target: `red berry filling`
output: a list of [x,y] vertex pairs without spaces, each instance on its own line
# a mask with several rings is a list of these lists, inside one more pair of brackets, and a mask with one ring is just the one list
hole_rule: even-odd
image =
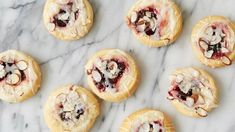
[[116,91],[118,91],[117,87],[118,87],[117,85],[120,79],[122,78],[123,74],[124,73],[127,66],[126,66],[125,62],[123,62],[117,59],[112,59],[108,60],[101,60],[101,62],[103,65],[103,67],[98,67],[94,66],[92,70],[88,70],[87,73],[88,75],[92,75],[93,81],[96,86],[99,90],[100,92],[104,92],[105,91],[109,88],[110,89],[115,89],[116,87]]

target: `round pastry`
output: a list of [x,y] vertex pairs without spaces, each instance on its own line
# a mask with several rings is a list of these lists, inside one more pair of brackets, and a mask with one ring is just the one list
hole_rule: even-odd
[[0,99],[4,100],[5,101],[14,103],[18,102],[22,102],[24,100],[29,98],[35,94],[38,90],[40,86],[41,82],[41,75],[40,68],[36,61],[34,59],[27,55],[21,52],[14,50],[9,50],[4,52],[0,53]]
[[141,43],[154,47],[160,47],[169,44],[173,42],[177,39],[181,32],[182,28],[182,19],[181,12],[177,5],[171,1],[169,0],[139,0],[131,9],[128,14],[126,18],[127,24],[133,32],[134,34]]
[[200,61],[204,64],[211,67],[220,67],[224,66],[231,65],[235,57],[235,52],[234,48],[235,40],[235,27],[233,23],[228,19],[224,17],[220,16],[210,16],[201,20],[197,23],[193,29],[191,38],[192,44],[193,49]]
[[91,6],[88,0],[47,0],[45,5],[44,10],[43,16],[45,25],[49,32],[54,36],[60,39],[65,40],[75,40],[79,39],[88,33],[93,23],[93,11]]
[[218,101],[218,93],[217,88],[213,79],[208,73],[200,69],[192,68],[183,68],[185,69],[180,69],[175,71],[170,77],[171,85],[168,92],[168,98],[176,108],[179,111],[185,115],[193,117],[206,117],[208,114],[213,108],[217,107]]
[[175,132],[174,126],[173,125],[169,117],[162,112],[156,110],[150,109],[143,109],[133,113],[126,118],[121,125],[120,130],[120,132]]
[[100,108],[98,100],[97,100],[93,94],[84,88],[78,86],[70,85],[60,87],[53,92],[52,93],[47,100],[44,109],[44,117],[46,122],[48,126],[52,132],[63,132],[67,131],[72,132],[88,132],[89,130],[93,125],[100,112]]
[[123,100],[132,95],[132,93],[136,90],[138,82],[139,82],[139,72],[137,68],[136,64],[132,57],[120,50],[116,49],[108,49],[106,50],[102,50],[97,53],[90,59],[85,67],[85,71],[87,75],[88,83],[93,92],[98,96],[103,99],[107,101],[116,102]]

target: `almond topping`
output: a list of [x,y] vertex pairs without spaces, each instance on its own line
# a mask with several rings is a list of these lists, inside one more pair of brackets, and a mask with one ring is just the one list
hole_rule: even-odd
[[94,71],[92,72],[92,76],[94,80],[94,81],[99,82],[100,82],[102,78],[101,77],[100,73],[98,71]]
[[55,24],[53,23],[49,23],[48,22],[47,27],[49,31],[54,31],[55,28]]
[[192,107],[194,104],[194,99],[190,97],[187,97],[186,100],[185,104],[189,107]]
[[231,65],[232,62],[231,62],[230,58],[226,57],[228,56],[223,56],[221,59],[222,62],[226,65]]
[[16,65],[20,70],[24,70],[27,69],[28,65],[27,62],[26,62],[23,60],[19,61],[16,63]]
[[204,54],[205,57],[210,59],[212,56],[214,52],[213,50],[208,50],[210,51],[205,51]]
[[199,41],[199,43],[200,47],[204,50],[207,50],[208,48],[208,44],[204,41],[203,40]]
[[10,85],[14,85],[20,82],[20,78],[18,74],[11,74],[9,75],[8,75],[6,79],[6,83]]
[[130,19],[133,24],[137,19],[137,13],[135,12],[134,11],[131,15],[131,19]]
[[219,43],[222,39],[219,35],[214,35],[216,36],[212,36],[211,44],[214,45]]
[[118,69],[118,66],[116,62],[112,61],[108,63],[108,68],[110,72],[110,73],[114,74]]
[[223,47],[221,49],[222,54],[223,53],[228,53],[229,51],[227,48]]
[[199,116],[204,117],[206,117],[208,114],[208,112],[204,109],[200,107],[198,107],[196,108],[196,112]]
[[199,94],[197,102],[195,103],[200,104],[204,104],[205,102],[204,98],[200,95]]

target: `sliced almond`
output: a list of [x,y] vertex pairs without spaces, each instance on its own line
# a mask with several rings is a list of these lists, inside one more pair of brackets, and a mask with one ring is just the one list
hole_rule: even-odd
[[70,111],[74,110],[74,107],[71,103],[67,102],[65,103],[64,104],[63,111]]
[[208,45],[205,41],[202,40],[200,41],[199,42],[200,47],[204,50],[207,50],[209,46]]
[[183,81],[184,77],[183,75],[179,74],[176,76],[176,82],[179,83]]
[[151,21],[149,17],[145,16],[144,15],[143,19],[148,22],[150,22]]
[[228,53],[229,51],[227,48],[223,47],[221,49],[222,54],[223,53]]
[[10,85],[14,85],[20,82],[20,78],[18,74],[11,74],[9,75],[8,75],[6,79],[6,83]]
[[204,117],[206,117],[208,114],[208,112],[204,109],[200,107],[198,107],[196,108],[196,112],[199,116]]
[[16,68],[13,72],[16,74],[21,75],[21,72],[17,69]]
[[204,54],[205,57],[210,59],[212,56],[214,52],[213,50],[208,50],[210,51],[205,51]]
[[146,123],[142,124],[139,130],[141,132],[149,132],[150,130],[150,128],[149,123]]
[[27,69],[28,65],[27,62],[26,62],[23,60],[19,61],[16,63],[16,65],[20,70],[24,70]]
[[194,104],[194,99],[190,97],[187,97],[185,103],[188,107],[192,107]]
[[144,13],[146,14],[146,16],[150,18],[151,16],[151,12],[146,11],[148,12]]
[[58,17],[58,19],[63,20],[68,20],[70,15],[67,11],[66,13],[63,14]]
[[48,22],[47,27],[49,31],[54,31],[55,28],[55,24],[53,23],[49,23]]
[[140,25],[139,24],[136,28],[136,30],[140,32],[144,32],[144,29],[145,31],[146,25],[144,24]]
[[205,31],[205,32],[208,36],[212,36],[213,32],[213,28],[212,27],[208,27]]
[[231,62],[230,58],[226,57],[228,56],[223,56],[221,59],[222,62],[226,65],[231,65],[232,62]]
[[6,73],[5,69],[1,69],[3,70],[0,70],[0,78],[1,78],[5,77]]
[[118,66],[116,62],[112,61],[108,63],[108,67],[109,71],[113,74],[118,70]]
[[137,19],[137,15],[138,16],[136,12],[133,12],[131,15],[131,19],[130,19],[133,24]]
[[157,20],[154,18],[152,18],[150,22],[150,28],[154,31],[157,27]]
[[0,70],[3,70],[4,68],[4,67],[1,63],[0,65]]
[[218,35],[214,35],[216,36],[212,36],[211,43],[212,45],[219,44],[217,43],[221,42],[222,38]]
[[92,74],[92,78],[93,76],[94,81],[99,82],[100,82],[102,78],[99,72],[97,71],[93,71]]

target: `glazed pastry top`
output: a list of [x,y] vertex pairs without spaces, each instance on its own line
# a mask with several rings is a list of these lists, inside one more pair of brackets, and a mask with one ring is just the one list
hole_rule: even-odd
[[[32,90],[33,85],[35,85],[37,77],[34,67],[34,65],[31,59],[24,56],[19,53],[15,53],[17,52],[12,50],[11,51],[7,51],[2,53],[0,56],[0,93],[9,98],[13,96],[16,98],[22,96],[27,92],[30,90]],[[37,91],[32,91],[33,93]]]
[[87,111],[88,113],[87,107],[89,107],[86,101],[87,96],[83,94],[79,94],[72,86],[70,89],[56,96],[54,100],[54,103],[51,104],[55,105],[51,108],[53,108],[53,113],[55,118],[62,124],[64,128],[71,128],[77,125],[86,119],[88,115]]
[[201,32],[197,34],[197,44],[204,56],[205,57],[209,59],[221,60],[225,65],[230,65],[232,62],[229,57],[229,55],[233,52],[234,48],[235,41],[234,36],[234,32],[228,24],[224,22],[213,22],[211,23],[205,24],[205,26],[200,30]]
[[175,13],[173,8],[172,7],[172,3],[166,0],[167,1],[159,0],[140,0],[142,1],[138,1],[136,5],[134,5],[134,7],[128,17],[128,25],[138,34],[140,34],[146,36],[150,36],[151,39],[155,40],[170,39],[172,32],[174,32],[178,18],[175,18]]
[[172,100],[176,100],[182,103],[189,109],[194,111],[200,116],[207,116],[208,109],[211,108],[218,106],[214,100],[214,98],[215,94],[211,85],[208,78],[206,78],[198,71],[192,68],[188,68],[190,69],[185,69],[184,72],[178,72],[171,75],[171,84],[170,89],[168,93],[168,99]]
[[50,0],[48,4],[48,9],[46,13],[46,25],[49,31],[53,32],[54,31],[60,31],[60,30],[66,33],[76,36],[80,31],[80,30],[84,30],[80,27],[87,25],[86,24],[91,22],[92,21],[88,19],[86,8],[84,2],[84,0]]

